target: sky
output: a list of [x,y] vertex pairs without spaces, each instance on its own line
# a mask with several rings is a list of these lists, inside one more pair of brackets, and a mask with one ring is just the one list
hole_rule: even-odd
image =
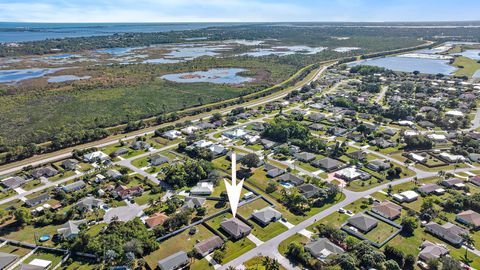
[[324,0],[155,0],[0,0],[0,21],[7,22],[261,22],[334,21],[369,22],[398,21],[453,21],[480,20],[480,0]]

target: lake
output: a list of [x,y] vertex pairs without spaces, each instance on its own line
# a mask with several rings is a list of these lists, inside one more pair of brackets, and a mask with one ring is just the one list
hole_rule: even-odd
[[456,53],[452,55],[459,55],[476,60],[480,60],[480,50],[467,50],[460,53]]
[[225,26],[242,25],[242,23],[26,23],[0,22],[0,42],[20,42],[62,38],[79,37],[99,36],[110,35],[117,33],[129,33],[142,32],[146,33],[174,31],[191,30],[217,26]]
[[396,57],[386,57],[384,58],[378,58],[370,59],[354,62],[349,64],[349,66],[362,65],[369,65],[383,67],[395,71],[405,72],[409,72],[418,71],[425,74],[440,74],[448,75],[458,70],[455,67],[448,65],[449,61],[445,60],[422,58]]
[[69,81],[84,80],[89,79],[92,77],[90,76],[83,76],[81,77],[73,75],[61,75],[57,76],[51,76],[48,78],[48,82],[51,83],[57,83]]
[[29,79],[42,77],[48,74],[50,74],[58,71],[64,69],[62,68],[34,68],[30,69],[8,70],[0,70],[0,83],[13,83]]
[[241,55],[243,55],[257,57],[272,55],[276,55],[281,56],[291,55],[299,53],[306,54],[316,54],[328,48],[324,47],[312,47],[300,45],[296,46],[278,46],[270,48],[259,48],[252,51],[240,54]]
[[171,74],[163,75],[161,78],[163,79],[180,83],[203,83],[226,84],[240,84],[252,81],[253,78],[241,76],[237,74],[247,70],[240,68],[217,68],[215,69],[210,69],[206,71],[202,71],[183,73]]

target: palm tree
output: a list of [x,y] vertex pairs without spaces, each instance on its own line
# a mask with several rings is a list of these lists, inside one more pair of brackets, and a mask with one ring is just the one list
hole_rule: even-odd
[[465,259],[468,260],[467,256],[468,254],[468,250],[469,246],[473,246],[475,242],[475,241],[472,236],[468,233],[464,233],[466,234],[462,234],[461,236],[463,239],[464,243],[466,247],[465,248]]
[[280,265],[276,259],[270,258],[269,257],[265,257],[263,260],[262,264],[265,268],[267,270],[278,270],[280,269]]

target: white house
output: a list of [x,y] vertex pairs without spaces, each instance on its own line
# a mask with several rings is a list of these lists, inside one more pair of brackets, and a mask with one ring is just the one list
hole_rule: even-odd
[[446,116],[457,117],[463,117],[464,115],[464,113],[460,111],[456,110],[449,110],[451,111],[447,111],[445,114]]
[[414,191],[410,190],[409,191],[405,191],[401,193],[398,194],[394,194],[393,197],[396,200],[400,202],[412,202],[418,199],[419,195]]
[[94,162],[98,160],[103,161],[108,160],[110,157],[104,153],[100,151],[96,151],[94,152],[88,153],[83,156],[84,159],[89,162]]
[[180,137],[181,136],[181,132],[176,130],[171,130],[164,132],[162,135],[162,137],[166,138],[170,140],[173,140]]
[[460,162],[465,162],[466,160],[466,158],[464,156],[451,154],[452,153],[442,152],[440,155],[440,157],[448,161],[449,162],[453,163]]

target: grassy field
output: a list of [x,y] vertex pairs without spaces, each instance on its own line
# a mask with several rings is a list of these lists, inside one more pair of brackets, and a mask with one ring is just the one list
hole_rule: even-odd
[[46,260],[51,262],[51,266],[49,267],[53,268],[55,266],[59,263],[60,263],[64,255],[50,252],[38,251],[36,252],[25,260],[24,263],[27,264],[35,259],[39,259]]
[[383,242],[384,241],[390,236],[398,230],[394,227],[382,221],[378,220],[378,226],[373,229],[367,233],[365,235],[366,238],[374,242],[379,243]]
[[[266,270],[265,266],[262,265],[264,258],[265,257],[259,256],[257,257],[255,257],[243,263],[244,266],[248,268],[246,269],[259,270]],[[279,270],[285,270],[285,268],[284,267],[280,265]]]
[[252,202],[242,206],[238,208],[238,214],[248,219],[250,216],[254,211],[255,210],[260,210],[270,205],[264,200],[260,198]]
[[452,64],[460,69],[454,73],[455,75],[460,76],[467,76],[470,78],[472,77],[474,73],[478,70],[480,70],[480,63],[477,62],[477,60],[471,59],[466,57],[460,56],[461,57],[456,57],[454,63]]
[[287,250],[289,244],[294,242],[299,243],[305,244],[308,243],[309,239],[307,237],[297,233],[287,238],[279,244],[278,250],[284,257]]
[[31,249],[10,245],[5,245],[1,247],[0,248],[0,252],[12,254],[19,256],[24,256],[30,252],[31,250]]
[[225,243],[225,250],[224,252],[225,256],[222,262],[223,264],[228,262],[238,257],[251,249],[255,247],[255,244],[247,238],[243,238],[234,242],[233,241],[229,241]]
[[252,233],[254,235],[258,238],[263,241],[266,241],[286,231],[289,229],[279,222],[272,222],[268,225],[264,227],[262,227],[254,221],[250,221],[254,226]]
[[190,235],[188,230],[185,231],[174,237],[168,239],[162,242],[159,249],[144,257],[144,258],[147,263],[152,269],[156,269],[158,260],[160,260],[174,254],[175,252],[183,251],[187,252],[192,250],[194,245],[196,244],[197,240],[201,241],[213,236],[215,235],[202,225],[198,225],[200,226],[196,226],[198,232],[194,235]]
[[[0,112],[5,120],[0,123],[0,137],[5,138],[5,142],[12,145],[20,143],[48,141],[53,135],[66,130],[79,131],[88,128],[112,126],[125,123],[130,120],[137,120],[168,112],[178,111],[186,108],[233,98],[271,86],[284,80],[296,72],[301,67],[288,64],[284,64],[279,61],[258,61],[254,59],[237,60],[225,59],[201,60],[193,66],[186,63],[168,67],[164,65],[135,66],[111,66],[90,68],[90,72],[100,74],[101,78],[94,83],[76,83],[66,86],[54,86],[34,87],[17,94],[0,96]],[[259,80],[241,85],[213,84],[200,83],[182,84],[159,79],[160,75],[217,67],[240,67],[250,69]],[[117,80],[112,78],[123,78]]]

